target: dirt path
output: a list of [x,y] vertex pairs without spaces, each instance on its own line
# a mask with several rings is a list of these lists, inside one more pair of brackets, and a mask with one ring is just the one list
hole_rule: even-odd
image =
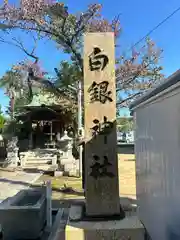
[[41,175],[40,173],[28,173],[21,171],[7,171],[1,170],[0,173],[0,201],[1,201],[9,197],[11,197],[13,196],[21,190],[27,188],[38,179],[42,176]]
[[136,198],[136,185],[135,166],[135,158],[134,154],[119,154],[119,182],[120,192],[120,196],[134,198],[132,199]]

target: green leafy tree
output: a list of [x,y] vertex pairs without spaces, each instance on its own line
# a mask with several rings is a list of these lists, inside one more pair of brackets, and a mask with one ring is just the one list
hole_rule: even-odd
[[119,131],[124,132],[128,132],[133,130],[133,118],[129,117],[121,117],[117,119],[117,127]]
[[0,78],[0,88],[3,88],[5,92],[5,93],[9,98],[9,105],[6,112],[11,117],[13,112],[17,112],[18,108],[18,106],[22,106],[28,103],[29,99],[29,92],[28,85],[26,85],[22,83],[23,79],[23,77],[20,71],[12,69],[8,71]]
[[17,71],[9,70],[10,71],[6,71],[6,72],[2,77],[0,80],[0,86],[1,88],[5,88],[7,91],[12,87],[13,87],[18,91],[20,91],[20,86],[21,88],[20,83],[21,77],[19,73]]
[[60,64],[59,69],[55,68],[56,75],[56,79],[54,83],[57,88],[62,89],[63,89],[69,93],[76,99],[77,99],[77,92],[72,91],[69,87],[70,86],[74,86],[75,88],[79,87],[77,85],[79,80],[82,80],[82,76],[81,72],[77,66],[78,65],[72,64],[66,61],[62,61]]
[[7,119],[4,114],[2,110],[2,106],[0,104],[0,133],[2,133],[5,126],[5,124],[7,120]]

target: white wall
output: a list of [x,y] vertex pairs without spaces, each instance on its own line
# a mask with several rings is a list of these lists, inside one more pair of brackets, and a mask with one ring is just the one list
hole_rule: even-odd
[[135,141],[137,180],[137,197],[139,204],[139,214],[140,218],[144,224],[153,240],[175,240],[180,239],[180,89],[176,89],[152,102],[136,109],[134,115],[136,124],[135,137]]

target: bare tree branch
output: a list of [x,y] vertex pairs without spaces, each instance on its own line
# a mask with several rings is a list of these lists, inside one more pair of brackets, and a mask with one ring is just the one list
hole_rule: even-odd
[[28,48],[25,48],[25,47],[22,40],[20,39],[18,39],[14,37],[13,36],[12,41],[5,40],[3,37],[0,37],[0,42],[8,44],[16,47],[23,51],[26,55],[34,59],[35,59],[35,63],[37,63],[39,59],[34,53],[37,47],[37,40],[34,36],[33,40],[34,38],[34,46],[32,50],[30,51],[26,49]]
[[126,98],[116,103],[117,105],[118,106],[123,104],[124,103],[129,101],[133,99],[134,101],[134,97],[135,98],[141,95],[143,93],[137,92],[139,93],[132,94]]

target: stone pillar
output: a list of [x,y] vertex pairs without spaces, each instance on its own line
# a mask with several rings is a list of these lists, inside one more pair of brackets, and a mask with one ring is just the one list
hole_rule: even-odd
[[84,41],[84,101],[85,123],[85,208],[81,205],[72,205],[70,209],[69,216],[65,231],[66,240],[71,240],[75,239],[82,240],[118,240],[128,239],[135,240],[144,240],[144,231],[143,226],[140,222],[137,217],[130,214],[125,219],[125,215],[120,206],[119,195],[118,166],[117,152],[116,123],[116,99],[115,76],[114,39],[114,33],[109,33],[86,33]]
[[91,217],[100,216],[104,216],[106,217],[116,215],[120,215],[119,188],[118,173],[117,143],[116,130],[116,94],[115,77],[114,34],[112,33],[89,33],[85,35],[84,44],[84,101],[85,123],[85,183],[86,211],[86,215]]

